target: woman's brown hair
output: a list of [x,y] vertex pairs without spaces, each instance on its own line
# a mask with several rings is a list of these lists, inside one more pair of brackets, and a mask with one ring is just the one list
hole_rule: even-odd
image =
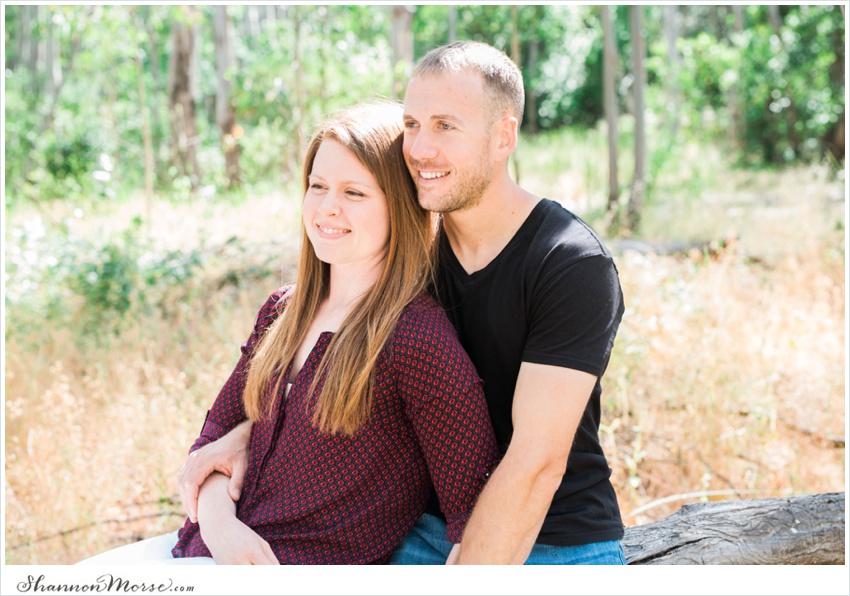
[[[332,140],[346,147],[375,177],[387,199],[390,219],[390,236],[381,273],[376,283],[353,307],[334,336],[314,377],[310,392],[314,395],[318,380],[325,379],[313,413],[313,422],[322,432],[353,434],[369,419],[376,364],[405,306],[426,288],[433,278],[432,251],[434,228],[432,215],[419,206],[415,188],[402,155],[403,133],[401,104],[387,101],[375,101],[356,105],[332,115],[315,133],[306,152],[303,171],[303,189],[307,192],[308,180],[317,151],[324,140]],[[330,266],[318,259],[302,225],[302,244],[296,288],[284,312],[267,330],[253,354],[243,397],[246,413],[253,421],[269,416],[280,393],[284,373],[302,341],[322,301],[329,295]]]

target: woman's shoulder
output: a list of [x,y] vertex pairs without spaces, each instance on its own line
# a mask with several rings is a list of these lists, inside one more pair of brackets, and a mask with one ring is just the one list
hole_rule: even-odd
[[284,310],[290,296],[292,285],[285,285],[280,287],[270,294],[260,309],[257,315],[255,327],[268,327]]
[[433,297],[427,293],[421,293],[408,304],[403,311],[396,326],[395,335],[399,337],[409,337],[413,336],[431,341],[440,341],[446,337],[456,338],[456,333],[451,323],[448,319],[443,309]]

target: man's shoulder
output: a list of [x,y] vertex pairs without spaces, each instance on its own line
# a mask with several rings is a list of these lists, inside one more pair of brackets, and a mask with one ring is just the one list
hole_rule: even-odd
[[532,215],[534,219],[529,227],[533,232],[529,239],[529,253],[545,259],[557,258],[575,261],[594,256],[603,256],[610,257],[610,253],[595,230],[580,217],[557,202],[547,199],[542,199]]

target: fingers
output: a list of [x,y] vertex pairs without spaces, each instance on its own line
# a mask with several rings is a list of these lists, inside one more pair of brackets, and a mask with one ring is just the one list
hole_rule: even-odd
[[257,560],[254,564],[271,565],[278,565],[280,564],[270,546],[266,541],[261,539],[261,546],[259,556]]
[[246,458],[239,457],[233,462],[232,474],[228,486],[228,493],[233,501],[238,501],[240,497],[247,466]]
[[199,487],[206,475],[198,482],[194,480],[197,469],[194,464],[199,460],[192,454],[182,468],[178,476],[178,487],[180,496],[187,515],[192,522],[197,522],[197,507]]

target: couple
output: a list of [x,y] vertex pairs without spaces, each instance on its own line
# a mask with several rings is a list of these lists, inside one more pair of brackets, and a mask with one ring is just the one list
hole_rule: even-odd
[[329,119],[314,136],[304,163],[303,244],[296,288],[274,293],[260,311],[240,361],[212,407],[178,481],[189,517],[179,535],[151,539],[145,548],[167,548],[165,558],[212,557],[217,563],[570,564],[623,564],[622,524],[608,466],[599,444],[600,384],[624,308],[614,261],[590,227],[560,206],[521,189],[509,178],[507,160],[516,147],[524,100],[521,72],[502,52],[481,43],[459,42],[431,51],[416,65],[401,108],[389,103],[360,104]]

